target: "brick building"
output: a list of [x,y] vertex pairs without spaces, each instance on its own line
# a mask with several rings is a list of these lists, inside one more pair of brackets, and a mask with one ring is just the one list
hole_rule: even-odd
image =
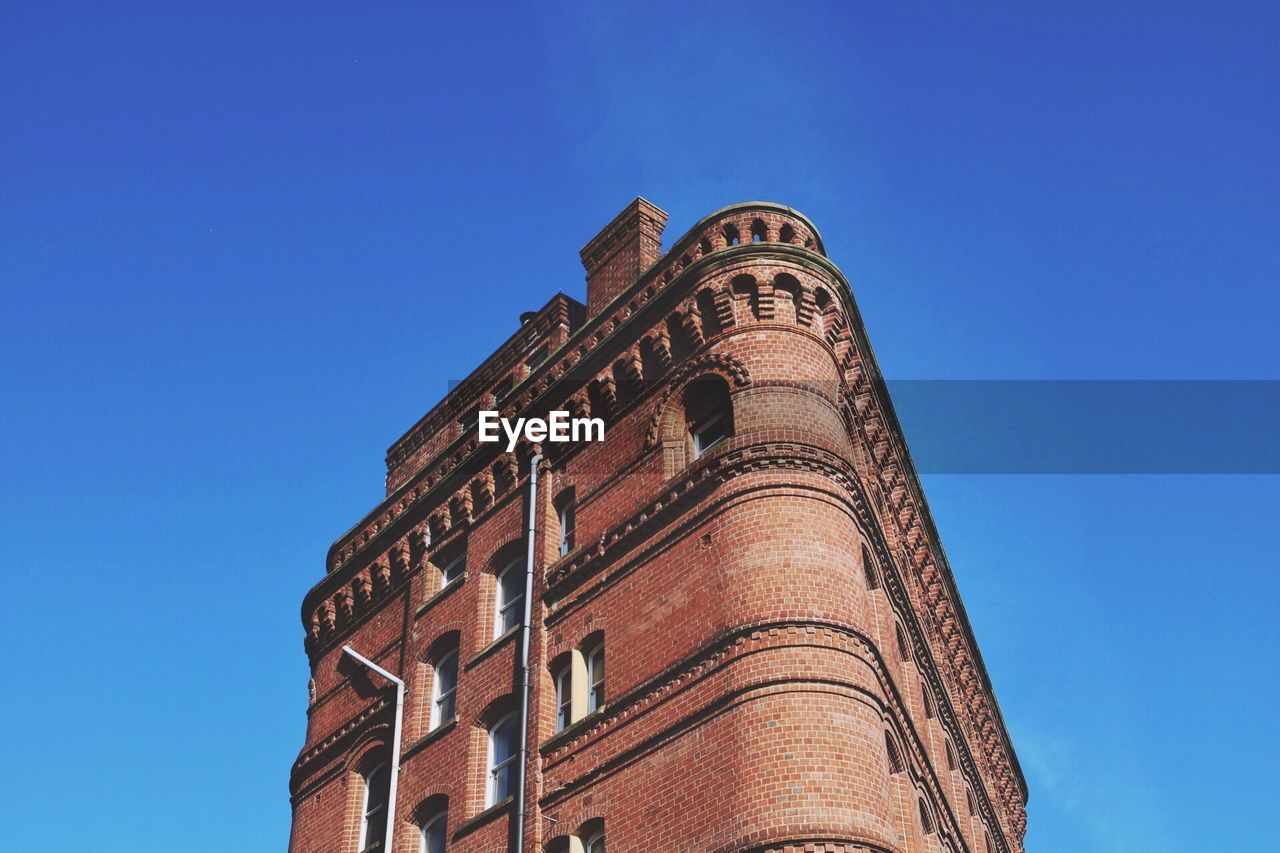
[[[302,612],[312,676],[306,741],[291,774],[293,852],[381,850],[388,821],[395,851],[505,851],[604,851],[1018,851],[1025,832],[1025,783],[849,288],[809,220],[785,206],[743,203],[705,217],[662,254],[663,211],[638,198],[581,250],[587,273],[587,305],[558,294],[387,451],[387,497],[329,550],[325,577],[305,596]],[[481,443],[476,433],[479,409],[511,417],[563,410],[607,424],[603,442]],[[404,682],[402,694],[369,663]]]

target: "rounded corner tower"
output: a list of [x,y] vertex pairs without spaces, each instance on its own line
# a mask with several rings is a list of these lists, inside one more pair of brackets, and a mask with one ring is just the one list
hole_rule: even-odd
[[[387,452],[387,498],[330,549],[326,576],[307,594],[302,611],[312,675],[307,741],[292,771],[293,852],[386,850],[382,827],[395,851],[713,851],[717,853],[1022,851],[1027,789],[847,282],[829,260],[814,224],[789,207],[758,201],[711,213],[661,254],[665,212],[638,198],[581,251],[589,282],[586,306],[558,294]],[[490,443],[479,441],[475,414],[486,409],[512,420],[560,411],[605,425],[601,441]],[[346,645],[405,682],[400,712],[390,683],[352,667]],[[519,619],[527,570],[532,570],[527,634]],[[529,651],[527,712],[523,707],[522,649]]]

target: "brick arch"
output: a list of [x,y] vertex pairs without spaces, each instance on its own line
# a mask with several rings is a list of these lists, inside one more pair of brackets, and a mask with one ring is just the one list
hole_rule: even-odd
[[731,389],[748,387],[751,379],[745,365],[731,355],[718,353],[710,353],[694,359],[681,366],[671,378],[659,401],[648,432],[646,446],[653,447],[666,438],[673,429],[678,429],[676,407],[671,404],[693,380],[712,374],[724,379]]

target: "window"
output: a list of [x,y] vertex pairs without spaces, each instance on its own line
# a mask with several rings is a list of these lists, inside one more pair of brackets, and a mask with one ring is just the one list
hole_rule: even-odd
[[466,554],[465,550],[459,554],[446,558],[440,569],[441,590],[464,577],[466,566]]
[[953,771],[957,769],[957,764],[955,752],[949,739],[945,741],[945,750],[948,769]]
[[600,643],[586,655],[588,684],[589,688],[587,713],[592,713],[603,707],[604,703],[605,655],[603,643]]
[[903,772],[904,768],[904,764],[898,746],[889,732],[885,732],[885,741],[889,770],[890,774],[897,774]]
[[895,629],[896,639],[898,647],[900,659],[903,661],[911,661],[910,649],[903,630],[899,623],[895,623]]
[[603,832],[597,832],[588,839],[584,847],[585,853],[605,853],[605,836]]
[[694,460],[699,458],[714,445],[734,434],[732,410],[727,382],[717,376],[707,376],[691,382],[684,390],[684,408],[691,440]]
[[521,558],[511,563],[497,575],[494,638],[500,637],[519,624],[523,616],[524,592],[524,579]]
[[488,780],[486,792],[486,807],[492,806],[513,795],[519,780],[519,768],[517,762],[519,754],[519,733],[518,715],[513,713],[501,719],[490,731],[488,741]]
[[560,499],[558,512],[560,532],[560,539],[559,552],[560,556],[566,556],[575,546],[576,513],[573,494],[570,493]]
[[926,719],[933,719],[935,716],[935,708],[931,694],[927,686],[922,681],[921,686],[922,696]]
[[558,732],[564,730],[572,721],[572,663],[566,662],[555,677],[556,701],[556,725],[554,729]]
[[730,435],[728,421],[721,413],[707,421],[695,427],[692,433],[694,445],[694,458],[700,458],[702,454],[716,444]]
[[423,824],[421,830],[421,836],[420,853],[443,853],[446,849],[447,810],[439,810],[429,817]]
[[433,731],[440,726],[453,720],[456,715],[456,692],[458,669],[458,655],[455,650],[444,655],[435,666],[433,675],[432,700],[429,731]]
[[365,774],[359,845],[360,851],[381,850],[386,834],[390,776],[390,765],[384,762]]
[[925,834],[932,834],[934,831],[934,825],[928,808],[923,798],[918,803],[921,827]]
[[867,589],[872,590],[879,588],[879,580],[877,576],[875,566],[869,551],[864,545],[861,552],[862,563]]

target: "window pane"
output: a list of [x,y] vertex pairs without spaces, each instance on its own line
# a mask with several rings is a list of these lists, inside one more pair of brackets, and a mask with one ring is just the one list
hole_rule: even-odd
[[519,749],[519,739],[518,722],[515,715],[510,715],[501,722],[494,730],[492,735],[493,745],[493,765],[498,765],[515,756]]
[[603,645],[594,650],[588,660],[588,670],[590,689],[588,700],[588,712],[593,712],[604,705],[605,659]]
[[560,510],[559,519],[561,531],[560,554],[562,557],[574,548],[575,520],[575,512],[573,504],[569,502]]
[[510,762],[497,770],[495,776],[492,804],[495,804],[514,794],[516,763]]
[[695,456],[700,455],[713,445],[728,437],[729,420],[722,416],[717,416],[708,422],[697,427],[694,432]]
[[588,841],[586,848],[586,853],[605,853],[605,838],[603,834],[595,836]]
[[447,813],[443,812],[430,819],[424,828],[421,849],[422,853],[444,853],[445,849],[447,822]]
[[557,710],[556,731],[561,731],[569,725],[571,716],[571,670],[567,667],[557,675],[556,684]]
[[451,691],[440,698],[437,704],[437,718],[435,722],[436,726],[452,721],[456,715],[456,705],[455,701],[456,693]]
[[509,566],[498,576],[497,605],[497,613],[495,621],[496,636],[500,636],[519,624],[523,616],[523,598],[524,576],[521,563],[517,561]]
[[367,818],[364,850],[381,849],[385,838],[387,817],[385,807]]
[[451,692],[456,688],[457,678],[457,653],[451,652],[443,658],[437,668],[439,693],[443,694]]
[[461,577],[465,571],[466,562],[465,553],[447,563],[441,570],[442,587],[445,586]]
[[365,786],[364,811],[362,816],[360,846],[363,851],[380,846],[385,836],[387,816],[387,803],[389,795],[390,768],[388,764],[383,764],[369,772],[364,779]]
[[433,703],[431,710],[430,729],[434,730],[438,726],[452,720],[455,714],[455,698],[457,678],[457,652],[449,652],[437,665],[434,672]]

